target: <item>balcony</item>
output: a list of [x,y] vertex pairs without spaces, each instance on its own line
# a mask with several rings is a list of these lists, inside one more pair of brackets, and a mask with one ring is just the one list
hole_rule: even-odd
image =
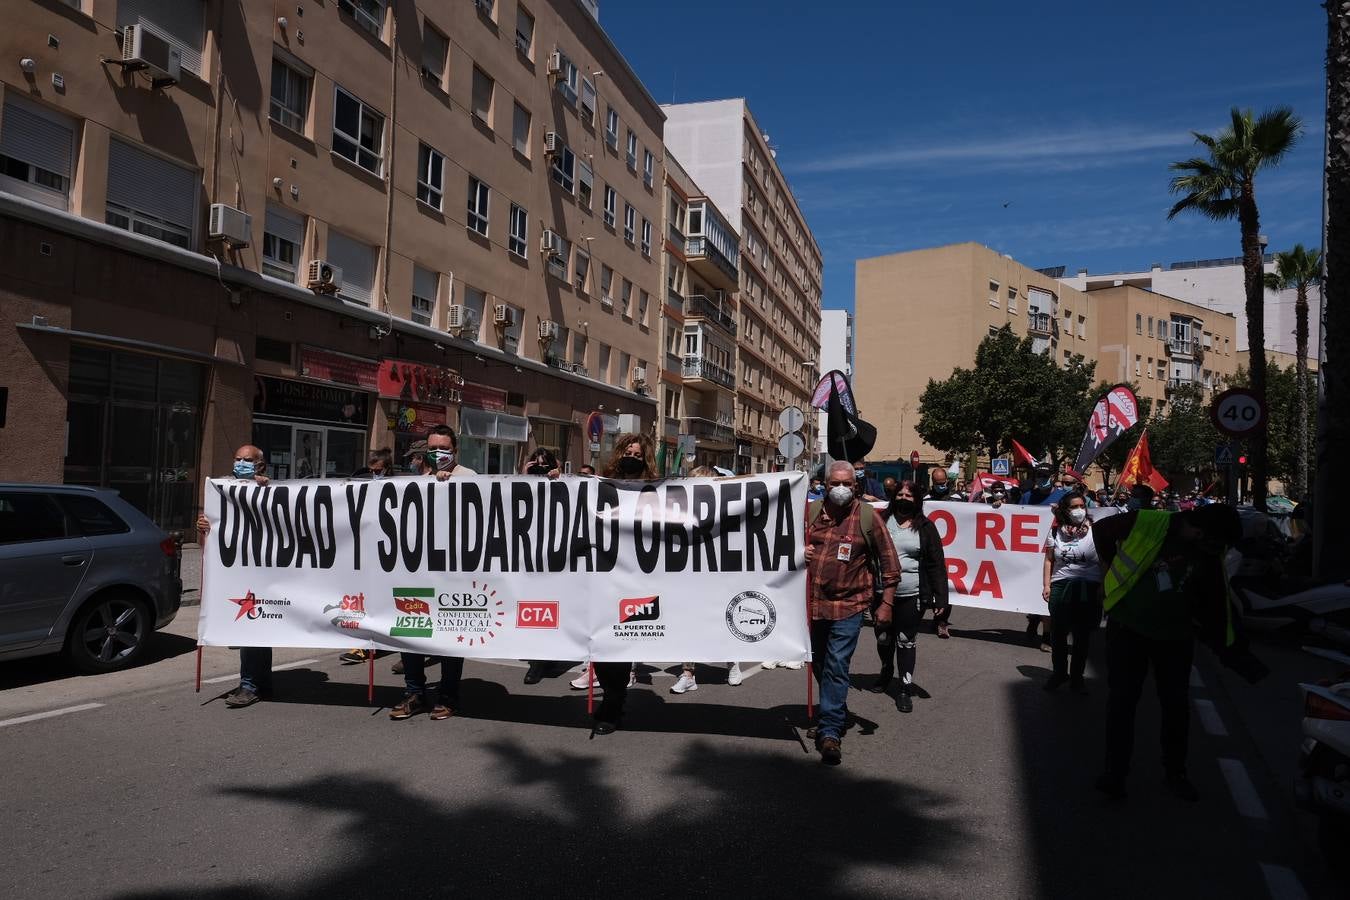
[[1168,346],[1169,352],[1175,355],[1182,355],[1189,356],[1193,355],[1195,347],[1194,341],[1173,338],[1168,341]]
[[672,222],[668,224],[668,238],[673,245],[683,250],[686,243],[686,235]]
[[666,293],[666,303],[677,310],[684,311],[685,298],[679,292],[668,286]]
[[735,444],[735,432],[731,420],[717,421],[700,417],[690,416],[681,419],[682,433],[694,436],[702,445],[709,447],[720,445],[728,450]]
[[733,337],[737,335],[737,323],[734,316],[725,300],[716,300],[701,294],[690,295],[688,306],[685,311],[686,317],[697,317],[709,320],[720,327]]
[[734,388],[735,382],[733,373],[704,357],[695,355],[685,355],[681,369],[683,378],[687,380],[693,380],[702,379],[730,389]]
[[685,243],[685,253],[688,264],[705,279],[719,287],[728,290],[736,290],[739,278],[738,269],[707,237],[689,237]]
[[1028,333],[1032,335],[1053,336],[1056,328],[1056,319],[1049,313],[1030,313],[1028,317]]

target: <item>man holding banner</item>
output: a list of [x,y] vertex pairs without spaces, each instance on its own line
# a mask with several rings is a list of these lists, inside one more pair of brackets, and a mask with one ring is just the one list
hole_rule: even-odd
[[857,482],[852,464],[837,460],[828,468],[825,501],[810,505],[806,552],[810,582],[810,617],[813,672],[820,687],[816,746],[825,765],[838,765],[842,760],[840,740],[846,725],[850,662],[857,645],[864,614],[871,602],[877,581],[883,588],[882,601],[875,614],[878,627],[892,622],[894,596],[900,573],[896,552],[873,508],[857,499]]

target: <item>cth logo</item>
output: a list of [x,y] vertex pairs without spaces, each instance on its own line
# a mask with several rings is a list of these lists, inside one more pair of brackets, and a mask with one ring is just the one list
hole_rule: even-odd
[[650,596],[650,597],[622,599],[619,604],[619,623],[645,621],[654,621],[660,618],[659,596]]
[[539,601],[518,601],[516,627],[521,628],[534,628],[557,629],[559,625],[559,601]]
[[743,641],[753,643],[763,640],[770,635],[776,624],[776,609],[768,597],[760,592],[749,590],[737,594],[729,603],[726,610],[725,619],[728,628],[732,635]]

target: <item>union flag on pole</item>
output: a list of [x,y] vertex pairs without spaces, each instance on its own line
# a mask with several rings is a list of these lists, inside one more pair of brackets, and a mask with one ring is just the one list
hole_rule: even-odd
[[1128,456],[1117,485],[1130,486],[1140,483],[1146,483],[1156,491],[1164,490],[1170,483],[1153,467],[1147,437],[1147,429],[1145,429],[1135,447]]

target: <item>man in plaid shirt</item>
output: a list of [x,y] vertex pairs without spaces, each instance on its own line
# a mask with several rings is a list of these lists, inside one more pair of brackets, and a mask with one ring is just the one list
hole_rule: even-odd
[[[884,593],[875,615],[879,625],[891,620],[895,587],[901,577],[898,557],[880,515],[857,500],[854,466],[842,460],[831,464],[826,480],[826,498],[807,531],[806,559],[808,563],[813,671],[820,687],[816,743],[824,763],[835,766],[841,762],[840,740],[846,723],[850,662],[859,638],[864,612],[872,602],[877,569]],[[870,547],[862,526],[862,516],[872,516]]]

